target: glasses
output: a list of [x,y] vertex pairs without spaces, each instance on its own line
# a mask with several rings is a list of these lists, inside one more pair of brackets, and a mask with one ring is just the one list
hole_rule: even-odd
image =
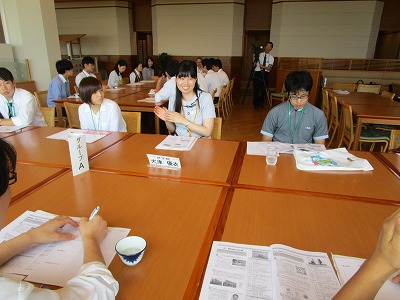
[[306,94],[298,95],[290,95],[290,100],[295,100],[293,101],[301,100],[305,100],[309,98],[309,94],[307,92]]
[[9,181],[9,185],[11,185],[17,182],[17,173],[15,172],[10,172]]

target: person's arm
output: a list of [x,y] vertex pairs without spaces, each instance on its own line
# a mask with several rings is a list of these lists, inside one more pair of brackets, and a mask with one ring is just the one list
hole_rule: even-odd
[[180,113],[167,111],[165,114],[165,121],[177,124],[178,123],[185,125],[189,122],[191,123],[186,127],[191,130],[191,131],[203,136],[207,137],[211,135],[213,129],[214,123],[214,119],[204,119],[202,125],[199,125],[192,122],[183,117]]
[[317,144],[325,144],[325,139],[316,139],[318,140],[314,139],[314,143]]
[[166,115],[168,112],[168,111],[165,107],[155,106],[154,111],[157,117],[164,121],[165,121],[166,126],[169,132],[171,133],[175,132],[176,128],[175,124],[171,122],[166,121]]
[[35,117],[36,112],[37,108],[37,102],[35,96],[29,93],[30,92],[26,92],[24,93],[18,94],[19,99],[16,101],[20,102],[18,104],[18,112],[16,116],[11,118],[12,122],[17,126],[26,126],[31,125]]
[[87,109],[88,104],[81,104],[78,109],[78,112],[80,124],[80,128],[83,129],[89,130],[93,130],[95,129],[94,126],[93,121],[90,117],[90,114],[86,112],[86,107]]
[[[365,261],[361,267],[356,273],[342,288],[333,299],[339,300],[342,299],[373,299],[383,284],[391,275],[400,270],[400,208],[385,221],[382,227],[379,239],[375,250],[371,257]],[[394,282],[398,282],[398,275],[393,280]]]
[[46,243],[56,242],[60,241],[71,240],[75,237],[71,234],[58,232],[58,229],[62,227],[67,224],[69,224],[75,227],[78,227],[78,223],[68,217],[62,216],[58,216],[53,219],[38,227],[0,244],[0,265],[4,264],[7,261],[16,255],[24,251],[37,244]]
[[262,141],[272,142],[272,137],[264,135],[262,135]]
[[100,249],[100,244],[106,236],[107,232],[107,224],[98,214],[90,221],[86,218],[82,218],[79,224],[79,228],[81,233],[83,244],[84,253],[83,264],[95,261],[100,262],[104,264],[104,259]]

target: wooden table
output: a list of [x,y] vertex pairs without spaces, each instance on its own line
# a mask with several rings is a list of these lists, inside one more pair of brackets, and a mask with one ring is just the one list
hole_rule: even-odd
[[[67,141],[63,140],[48,139],[47,137],[51,135],[69,129],[54,127],[37,127],[37,128],[8,137],[6,139],[13,144],[17,151],[17,161],[27,163],[54,167],[69,168],[71,167],[68,143]],[[109,147],[132,135],[128,133],[113,132],[101,139],[93,143],[87,145],[89,159],[105,150]]]
[[5,225],[27,210],[35,211],[39,209],[58,214],[74,216],[88,216],[94,207],[101,206],[100,213],[109,226],[131,228],[129,235],[138,235],[146,238],[147,246],[143,259],[137,266],[131,267],[124,265],[116,254],[109,268],[120,285],[120,290],[116,299],[193,299],[199,287],[201,275],[204,271],[212,241],[226,196],[228,188],[218,186],[195,184],[104,173],[90,171],[75,177],[70,172],[66,173],[39,189],[11,204],[6,217]]
[[364,105],[381,106],[385,106],[400,107],[400,103],[387,98],[385,98],[378,94],[373,93],[355,92],[351,92],[348,94],[340,94],[333,92],[334,96],[337,98],[339,105],[344,103],[350,105]]
[[396,174],[400,180],[400,156],[399,154],[391,153],[385,153],[378,152],[374,153],[374,155],[390,168],[394,174]]
[[[154,148],[167,137],[162,135],[140,134],[135,134],[121,143],[117,144],[91,161],[89,166],[92,170],[141,176],[164,178],[186,181],[220,185],[229,185],[232,179],[236,165],[235,158],[238,152],[239,142],[205,139],[198,139],[193,147],[191,151],[179,151],[157,150]],[[149,167],[146,154],[153,154],[166,156],[179,157],[182,167],[180,170],[174,170],[162,168]]]
[[303,195],[242,189],[235,189],[231,202],[230,208],[221,240],[229,242],[268,246],[272,244],[278,243],[304,250],[338,254],[366,258],[370,255],[375,247],[382,223],[390,215],[396,210],[395,206],[372,203],[362,203],[357,201],[334,199],[328,197],[313,195]]
[[264,156],[245,155],[243,161],[241,168],[235,176],[233,186],[240,187],[277,191],[279,190],[291,194],[313,194],[328,196],[332,198],[338,197],[362,201],[381,202],[395,202],[400,203],[399,192],[400,181],[395,175],[370,152],[354,151],[350,152],[356,156],[367,159],[373,167],[374,171],[303,171],[297,169],[294,156],[289,154],[281,154],[278,158],[276,166],[270,166],[266,165]]

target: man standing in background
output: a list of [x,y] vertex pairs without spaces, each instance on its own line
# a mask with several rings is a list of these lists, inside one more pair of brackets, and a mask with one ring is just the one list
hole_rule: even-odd
[[274,61],[274,57],[270,53],[273,47],[273,42],[267,42],[264,48],[264,52],[260,52],[258,59],[255,63],[256,65],[253,80],[253,87],[254,91],[253,98],[253,105],[255,109],[264,108],[264,98],[267,92],[268,88],[269,73],[272,68]]

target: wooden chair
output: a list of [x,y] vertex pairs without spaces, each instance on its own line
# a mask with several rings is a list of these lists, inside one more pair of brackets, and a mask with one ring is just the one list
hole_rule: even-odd
[[340,124],[339,123],[339,116],[338,109],[337,98],[330,93],[328,93],[328,97],[330,104],[330,121],[328,127],[328,133],[332,132],[332,134],[329,134],[329,142],[327,146],[329,148],[335,138],[337,132]]
[[395,94],[388,91],[383,90],[381,93],[381,96],[385,98],[387,98],[393,100],[395,96]]
[[351,84],[353,83],[348,84],[342,83],[334,83],[333,88],[333,90],[341,90],[345,91],[354,92],[356,89],[356,84]]
[[126,124],[127,132],[132,133],[141,133],[141,113],[139,112],[130,112],[122,111],[121,113],[124,120]]
[[285,86],[283,83],[281,90],[278,92],[270,92],[270,102],[272,106],[274,102],[274,101],[283,102],[288,99],[288,93],[286,91]]
[[31,80],[30,81],[16,82],[16,87],[19,88],[26,90],[33,94],[34,94],[35,91],[37,91],[35,83],[35,81]]
[[124,77],[126,78],[122,78],[122,85],[126,85],[126,84],[130,83],[130,81],[129,77]]
[[400,148],[400,130],[392,130],[391,132],[389,145],[388,149],[390,150]]
[[41,112],[46,123],[48,127],[55,127],[55,108],[49,107],[39,107],[40,111]]
[[213,130],[211,136],[212,139],[221,139],[222,125],[222,118],[218,117],[217,116],[214,120],[214,125]]
[[67,116],[69,128],[76,128],[80,129],[80,123],[78,109],[80,105],[81,104],[76,104],[67,102],[63,102],[64,106]]
[[229,113],[233,110],[233,102],[232,93],[233,87],[235,80],[235,78],[232,78],[229,82],[229,91],[227,93],[227,98],[226,100],[227,106]]
[[35,91],[34,94],[35,96],[39,107],[48,107],[47,100],[48,89],[43,91]]
[[357,90],[357,92],[368,92],[378,94],[380,93],[381,85],[373,85],[359,84]]
[[[223,116],[221,117],[225,118],[224,105],[225,98],[227,85],[223,85],[225,86],[221,86],[221,88],[218,102],[215,104],[214,104],[218,118],[219,117]],[[213,96],[215,95],[214,90],[211,95],[212,97],[213,100],[214,98]]]
[[327,120],[327,124],[330,124],[330,106],[329,99],[328,90],[324,89],[322,91],[322,106],[321,108],[325,115]]
[[76,94],[79,94],[79,90],[78,86],[74,85],[74,89]]
[[[343,143],[347,145],[347,149],[350,150],[351,146],[354,141],[354,127],[353,120],[352,107],[346,104],[342,104],[341,111],[341,123],[339,137],[338,147],[341,147]],[[373,151],[376,143],[384,143],[384,146],[381,146],[381,152],[386,152],[389,144],[389,134],[378,130],[370,129],[362,129],[360,136],[359,143],[360,151],[361,149],[362,143],[372,143],[369,151]]]

